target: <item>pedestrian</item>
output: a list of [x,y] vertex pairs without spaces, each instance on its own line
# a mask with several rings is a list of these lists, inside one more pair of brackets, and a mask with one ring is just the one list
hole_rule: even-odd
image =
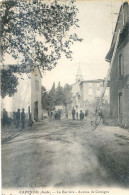
[[26,128],[25,127],[25,115],[24,108],[23,108],[21,113],[21,117],[22,129]]
[[88,108],[85,112],[85,117],[89,116],[88,115]]
[[20,109],[18,109],[16,113],[16,128],[19,128],[20,124]]
[[3,108],[3,126],[7,125],[8,123],[8,113],[5,108],[4,110]]
[[78,112],[76,112],[76,118],[78,121]]
[[48,118],[50,122],[51,120],[51,111],[49,109],[48,114]]
[[55,111],[55,117],[54,115],[55,120],[58,120],[59,116],[57,111]]
[[13,112],[13,124],[16,125],[16,112]]
[[83,114],[82,110],[80,110],[80,120],[82,125],[82,121],[84,118],[84,112]]
[[53,111],[51,111],[50,114],[50,120],[53,120]]
[[58,120],[62,119],[61,118],[61,110],[58,110]]
[[68,111],[66,109],[66,119],[68,119]]
[[73,106],[72,113],[72,117],[74,121],[75,119],[75,110]]

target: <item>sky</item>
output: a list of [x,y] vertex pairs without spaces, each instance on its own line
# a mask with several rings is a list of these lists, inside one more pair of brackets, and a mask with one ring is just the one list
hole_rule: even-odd
[[[112,31],[115,26],[116,18],[117,20],[117,15],[111,14],[111,8],[113,13],[118,13],[122,2],[121,0],[117,2],[113,0],[111,5],[111,0],[105,1],[106,0],[97,1],[93,1],[79,0],[76,4],[79,11],[78,15],[80,28],[74,30],[80,38],[83,38],[83,42],[77,42],[72,46],[73,56],[72,54],[73,60],[71,61],[63,56],[55,68],[50,71],[48,71],[43,74],[42,85],[46,87],[47,91],[51,89],[53,82],[55,82],[57,87],[59,80],[63,87],[66,83],[71,84],[75,83],[78,66],[80,66],[83,78],[83,80],[99,79],[103,79],[106,75],[109,65],[109,63],[105,61],[105,57],[110,48],[112,37]],[[7,110],[11,110],[10,98],[7,96],[5,99],[6,104],[3,103],[3,105]],[[14,61],[8,54],[6,57],[5,64],[14,63]],[[111,27],[113,23],[113,28]]]
[[[52,86],[53,82],[55,82],[57,87],[59,80],[63,87],[66,83],[71,84],[75,83],[77,71],[79,66],[80,66],[83,78],[83,80],[99,79],[103,79],[106,75],[109,65],[109,63],[105,61],[105,57],[108,52],[110,48],[112,37],[112,33],[116,23],[117,15],[113,13],[119,13],[120,5],[122,4],[122,0],[95,0],[97,1],[89,0],[77,0],[76,5],[79,11],[78,15],[79,23],[80,28],[74,29],[74,32],[78,34],[79,38],[81,38],[84,40],[81,42],[75,42],[71,49],[73,53],[72,57],[72,61],[68,59],[64,56],[59,60],[57,66],[53,69],[51,71],[47,71],[43,73],[42,85],[48,90],[50,90]],[[15,62],[8,54],[6,57],[5,64],[9,64]],[[69,32],[69,33],[73,33],[73,29]]]
[[47,91],[51,89],[53,82],[55,82],[57,87],[59,80],[63,87],[66,83],[71,84],[75,83],[78,66],[80,66],[83,77],[83,80],[98,79],[103,79],[106,75],[109,65],[109,63],[105,61],[105,57],[109,50],[112,38],[112,30],[114,29],[117,15],[113,13],[119,13],[120,6],[122,2],[121,0],[119,1],[108,0],[108,1],[102,0],[100,1],[77,1],[76,4],[79,11],[78,17],[79,19],[79,24],[80,28],[75,30],[79,37],[83,38],[83,42],[75,42],[72,48],[73,53],[72,57],[72,61],[71,61],[63,56],[54,69],[50,71],[45,72],[43,75],[42,84],[46,87]]

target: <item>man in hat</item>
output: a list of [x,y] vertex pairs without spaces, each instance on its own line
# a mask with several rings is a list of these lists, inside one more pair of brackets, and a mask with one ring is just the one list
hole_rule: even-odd
[[82,126],[82,122],[84,118],[84,112],[83,114],[82,110],[80,110],[80,118],[81,124]]
[[25,127],[25,115],[24,108],[23,108],[21,113],[21,117],[22,129],[26,128]]
[[6,110],[7,109],[3,109],[3,126],[7,125],[8,123],[8,114]]
[[75,110],[73,106],[72,113],[72,117],[74,121],[75,119]]
[[18,109],[16,113],[16,128],[19,128],[20,124],[20,109]]

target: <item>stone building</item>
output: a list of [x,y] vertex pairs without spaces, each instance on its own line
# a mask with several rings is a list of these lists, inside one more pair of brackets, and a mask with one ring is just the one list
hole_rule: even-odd
[[118,46],[115,55],[110,76],[110,112],[113,118],[118,120],[119,124],[126,127],[127,125],[129,128],[129,6],[127,2],[123,3],[120,9],[114,32],[114,37],[113,35],[111,46],[106,58],[107,61],[111,62],[115,45],[116,43],[116,39],[118,34],[119,28],[121,31]]
[[82,82],[83,78],[82,76],[80,67],[78,67],[76,78],[76,83],[72,84],[72,108],[73,106],[76,110],[77,111],[79,112],[80,108],[80,83]]
[[19,73],[14,74],[18,77],[18,81],[17,92],[11,97],[5,97],[2,101],[2,109],[5,108],[8,112],[10,117],[14,116],[13,115],[12,113],[17,111],[18,107],[21,111],[24,107],[28,120],[29,118],[29,113],[31,113],[31,117],[33,121],[37,121],[42,118],[41,98],[41,81],[42,75],[39,68],[40,67],[34,67],[32,72],[27,74],[26,73],[18,74]]
[[[96,79],[98,80],[86,80],[81,82],[80,85],[80,107],[82,110],[86,110],[87,109],[93,112],[94,112],[98,103],[98,102],[100,99],[104,85],[104,80],[100,79]],[[103,101],[103,103],[109,104],[109,87],[107,87],[105,95]]]
[[31,110],[32,120],[35,120],[36,121],[42,118],[42,114],[41,99],[41,81],[42,75],[40,70],[38,66],[36,66],[31,73]]
[[[82,77],[80,67],[77,72],[76,79],[76,84],[75,82],[72,86],[72,107],[74,107],[78,113],[81,109],[82,110],[85,112],[87,109],[92,112],[95,112],[96,107],[101,96],[102,91],[104,86],[104,80],[100,79],[94,80],[83,80]],[[109,104],[109,87],[107,87],[103,102],[107,104]]]

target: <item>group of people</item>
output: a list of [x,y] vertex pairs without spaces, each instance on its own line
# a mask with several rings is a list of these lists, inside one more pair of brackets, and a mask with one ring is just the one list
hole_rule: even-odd
[[[75,109],[74,108],[73,106],[72,113],[72,119],[75,120],[79,120],[77,119],[83,120],[85,116],[86,118],[88,115],[88,110],[85,111],[85,114],[81,109],[79,114]],[[52,110],[48,111],[48,114],[49,120],[60,120],[61,118],[62,113],[61,110],[55,111],[57,110]],[[66,109],[65,114],[66,119],[70,118],[69,117],[69,114],[67,110]]]
[[25,114],[24,109],[23,107],[22,112],[20,112],[20,109],[17,109],[17,112],[13,112],[13,119],[14,123],[16,126],[16,128],[19,128],[20,126],[20,122],[21,124],[22,129],[26,128],[25,127]]
[[48,115],[50,120],[60,120],[61,116],[61,111],[60,110],[56,111],[55,111],[51,110],[53,111],[48,111]]
[[76,110],[74,108],[73,106],[72,113],[72,119],[75,120],[75,118],[78,120],[80,116],[80,120],[83,120],[85,116],[86,118],[88,115],[88,110],[85,111],[85,115],[84,113],[81,109],[80,112],[80,113],[79,115],[77,111],[76,113]]
[[21,124],[22,129],[26,128],[25,127],[25,115],[24,108],[23,108],[21,113],[19,108],[18,110],[17,108],[17,112],[13,112],[13,118],[10,118],[8,115],[8,113],[4,107],[3,111],[2,122],[3,127],[5,127],[7,125],[8,126],[12,124],[12,122],[15,126],[16,124],[16,128],[19,128]]

